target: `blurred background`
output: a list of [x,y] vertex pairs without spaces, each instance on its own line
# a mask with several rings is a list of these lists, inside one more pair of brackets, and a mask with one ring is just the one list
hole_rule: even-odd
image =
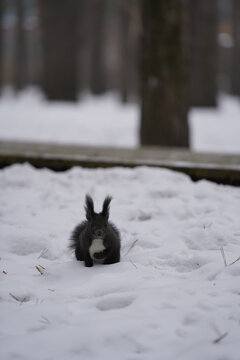
[[[88,103],[92,111],[84,113],[85,128],[78,130],[84,134],[78,139],[73,137],[72,141],[81,143],[85,132],[87,144],[91,129],[85,129],[89,117],[91,127],[104,126],[102,136],[109,134],[99,143],[97,134],[88,142],[104,145],[113,145],[111,141],[120,146],[156,145],[165,146],[189,146],[194,150],[240,152],[239,138],[240,122],[239,100],[240,96],[240,0],[173,0],[169,1],[143,0],[0,0],[0,87],[1,91],[0,116],[2,122],[2,137],[17,137],[16,133],[10,133],[10,127],[16,128],[13,118],[17,115],[8,107],[17,106],[25,90],[34,87],[39,92],[27,100],[25,91],[25,114],[18,108],[18,113],[24,127],[30,127],[29,122],[24,124],[24,118],[31,115],[27,111],[40,93],[44,96],[45,105],[58,102],[68,102],[73,106]],[[116,113],[128,108],[117,121],[124,122],[124,128],[120,133],[114,118]],[[117,132],[116,136],[129,138],[126,142],[116,140],[112,133],[108,133],[108,126],[115,126]],[[102,110],[105,119],[96,126]],[[97,99],[105,99],[104,105],[102,109]],[[64,140],[71,142],[71,137],[66,138],[59,136],[59,141]],[[82,107],[78,106],[75,110],[80,116]],[[112,124],[103,124],[108,116]],[[108,103],[112,101],[117,103],[116,108]],[[45,140],[54,140],[45,133]],[[114,94],[114,100],[109,100],[109,94]],[[66,112],[65,117],[77,116]],[[220,143],[225,135],[226,145]],[[97,114],[92,122],[94,108]],[[106,105],[113,110],[106,112]],[[62,131],[66,133],[66,126],[62,126]],[[132,137],[128,135],[130,131],[135,132]],[[211,149],[214,140],[217,145]],[[129,118],[129,128],[125,123]],[[35,137],[33,130],[29,136]],[[218,135],[213,141],[214,132]]]

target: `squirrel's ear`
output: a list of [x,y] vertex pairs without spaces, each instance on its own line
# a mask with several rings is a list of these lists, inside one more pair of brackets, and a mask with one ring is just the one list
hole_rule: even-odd
[[109,205],[112,199],[112,197],[108,196],[107,196],[104,201],[103,203],[102,214],[107,221],[109,217]]
[[89,222],[93,217],[94,213],[94,205],[93,200],[90,195],[87,194],[85,200],[85,205],[86,217]]

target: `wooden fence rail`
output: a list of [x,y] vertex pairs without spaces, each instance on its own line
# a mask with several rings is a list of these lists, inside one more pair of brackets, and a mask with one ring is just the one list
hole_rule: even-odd
[[188,174],[193,180],[206,179],[220,183],[240,186],[240,155],[196,153],[185,149],[172,148],[144,147],[133,149],[115,148],[90,147],[62,144],[36,143],[9,141],[0,141],[0,168],[17,163],[28,162],[38,168],[46,167],[58,171],[64,171],[74,166],[91,167],[89,168],[122,166],[127,167],[146,166],[163,167]]

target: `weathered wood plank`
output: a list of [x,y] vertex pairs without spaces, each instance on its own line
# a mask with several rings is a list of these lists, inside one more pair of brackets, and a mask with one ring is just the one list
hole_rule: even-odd
[[133,167],[143,165],[168,168],[174,170],[183,172],[189,175],[195,180],[206,179],[225,184],[240,185],[240,155],[196,153],[187,150],[174,148],[174,149],[151,147],[143,147],[135,149],[115,148],[89,147],[61,144],[35,143],[28,143],[8,141],[0,141],[0,168],[16,163],[28,162],[37,167],[47,167],[57,171],[64,171],[74,166],[93,167],[109,167],[118,166]]

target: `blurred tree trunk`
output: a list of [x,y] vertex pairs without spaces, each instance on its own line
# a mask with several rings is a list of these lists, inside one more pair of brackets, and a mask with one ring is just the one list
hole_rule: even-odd
[[234,39],[233,56],[233,80],[232,82],[233,94],[236,95],[240,96],[240,0],[233,0],[233,35]]
[[93,94],[98,95],[103,93],[106,91],[106,87],[107,82],[106,78],[105,47],[105,41],[106,43],[105,34],[105,15],[106,5],[105,0],[91,0],[89,4],[90,4],[90,10],[92,23],[91,30],[91,53],[90,86],[90,90]]
[[43,87],[47,97],[50,100],[65,100],[72,101],[76,100],[78,87],[77,86],[77,65],[78,53],[77,49],[78,37],[78,0],[38,0],[39,5],[42,36],[43,60]]
[[3,0],[0,0],[0,94],[3,84],[3,30],[2,26],[3,12]]
[[78,88],[79,93],[84,91],[88,88],[89,84],[89,79],[90,47],[91,42],[90,35],[90,19],[91,15],[90,11],[89,0],[80,0],[78,7],[79,14],[78,31]]
[[130,16],[130,12],[129,5],[130,7],[128,0],[123,0],[119,3],[120,9],[120,23],[121,27],[120,31],[121,39],[121,61],[122,59],[120,75],[121,93],[122,102],[125,103],[128,101],[129,83],[128,84],[129,76],[128,72],[129,60],[129,51],[130,53],[129,44],[129,38]]
[[212,107],[216,106],[217,82],[217,58],[218,60],[217,51],[217,0],[197,0],[193,1],[189,0],[190,39],[190,100],[191,106],[201,106]]
[[187,68],[185,48],[185,35],[183,3],[182,0],[167,1],[143,0],[142,5],[143,34],[142,47],[141,85],[142,97],[141,122],[141,144],[146,145],[177,146],[188,146],[187,102]]
[[119,0],[120,16],[120,23],[121,27],[120,31],[121,37],[121,62],[120,81],[120,85],[122,102],[124,103],[128,102],[130,97],[137,99],[139,98],[139,84],[138,71],[139,65],[138,61],[139,57],[139,44],[140,22],[140,4],[139,0]]
[[15,61],[14,78],[15,76],[14,82],[14,86],[16,90],[21,90],[26,84],[26,42],[24,28],[24,0],[15,0],[16,12],[17,16],[16,33],[16,46]]

